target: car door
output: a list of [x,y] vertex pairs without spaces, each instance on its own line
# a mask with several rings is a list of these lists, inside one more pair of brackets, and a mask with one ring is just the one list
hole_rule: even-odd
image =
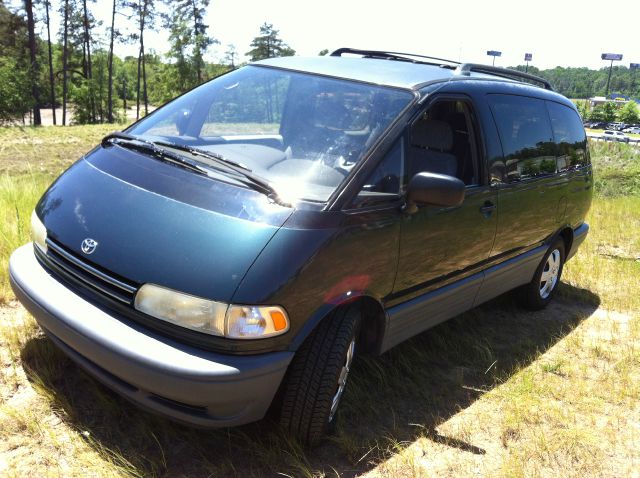
[[[435,99],[410,125],[407,133],[409,145],[407,156],[409,178],[420,172],[426,171],[456,176],[467,184],[464,201],[457,207],[419,206],[416,211],[405,214],[401,226],[398,268],[394,289],[394,303],[402,302],[461,279],[474,273],[488,257],[493,244],[497,225],[496,190],[489,187],[479,126],[471,100],[467,97],[448,96]],[[471,290],[469,294],[457,296],[457,304],[462,310],[471,307],[475,293]]]
[[557,174],[556,149],[549,117],[544,100],[524,96],[504,94],[488,94],[487,98],[495,120],[502,145],[505,169],[503,178],[496,184],[500,212],[496,237],[491,255],[496,256],[516,254],[524,249],[538,245],[556,231],[563,215],[566,202],[565,189],[567,178],[565,174]]

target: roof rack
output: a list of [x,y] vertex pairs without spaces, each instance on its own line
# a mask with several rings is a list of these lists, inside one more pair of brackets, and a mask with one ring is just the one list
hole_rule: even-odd
[[428,62],[412,59],[414,58],[432,60],[439,62],[445,62],[454,65],[460,65],[460,62],[441,58],[415,54],[408,53],[370,50],[363,50],[345,47],[346,48],[340,48],[332,52],[330,56],[340,57],[344,54],[352,54],[361,55],[366,58],[388,59],[392,60],[405,61],[416,63],[422,63],[452,68],[452,66],[447,65],[443,65],[440,63]]
[[[474,63],[462,63],[455,61],[441,58],[409,53],[369,50],[363,50],[345,47],[333,51],[329,56],[340,57],[345,54],[353,54],[360,55],[366,58],[385,59],[408,62],[433,65],[451,69],[455,68],[455,73],[464,76],[470,76],[471,72],[485,73],[509,79],[522,79],[530,81],[540,85],[548,90],[553,91],[551,83],[545,79],[537,76],[516,70]],[[432,61],[422,61],[419,59],[434,60]],[[449,64],[436,63],[434,62],[444,62]]]
[[510,79],[525,79],[536,83],[542,85],[545,89],[553,91],[553,87],[549,81],[543,78],[530,74],[516,70],[486,65],[470,63],[459,64],[459,65],[456,69],[456,74],[465,76],[469,76],[471,72],[486,73]]

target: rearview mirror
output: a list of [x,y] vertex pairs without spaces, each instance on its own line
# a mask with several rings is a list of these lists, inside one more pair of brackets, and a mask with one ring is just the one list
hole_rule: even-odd
[[454,207],[459,205],[463,202],[465,195],[465,184],[458,178],[451,176],[427,172],[422,172],[415,175],[409,182],[406,195],[407,203],[407,209],[412,212],[416,209],[416,206],[421,204],[445,207]]
[[187,109],[180,109],[176,114],[175,124],[178,131],[179,136],[183,136],[187,133],[187,129],[191,118],[191,111]]

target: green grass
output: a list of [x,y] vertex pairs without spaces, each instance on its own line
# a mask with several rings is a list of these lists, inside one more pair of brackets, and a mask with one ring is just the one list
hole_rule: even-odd
[[39,173],[23,174],[16,176],[10,176],[7,172],[0,176],[0,305],[12,296],[8,281],[8,259],[11,252],[20,245],[30,241],[30,216],[36,202],[51,182],[53,178],[49,175]]
[[146,414],[86,376],[44,336],[31,317],[14,304],[6,275],[8,254],[29,238],[29,217],[33,206],[56,174],[94,145],[111,128],[93,127],[0,130],[0,219],[0,298],[6,302],[0,309],[0,476],[234,476],[316,476],[355,475],[368,472],[373,476],[630,476],[640,460],[640,438],[634,430],[640,420],[640,213],[638,157],[634,149],[624,144],[594,143],[592,149],[597,191],[588,219],[592,230],[577,256],[567,264],[556,302],[543,312],[523,312],[508,294],[412,339],[380,357],[357,358],[339,413],[335,436],[315,450],[304,450],[268,420],[244,427],[212,431],[195,430]]
[[607,142],[591,142],[590,147],[592,159],[594,166],[594,185],[596,194],[603,197],[632,196],[640,196],[640,148],[621,143]]

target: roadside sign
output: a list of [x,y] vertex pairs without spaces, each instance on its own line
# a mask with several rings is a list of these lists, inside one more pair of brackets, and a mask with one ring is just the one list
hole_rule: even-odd
[[603,60],[607,60],[618,61],[622,60],[623,56],[622,54],[608,53],[602,53],[601,58]]
[[530,53],[525,53],[524,61],[532,61],[532,54]]
[[502,53],[503,52],[493,50],[490,50],[486,52],[488,56],[500,57]]
[[630,69],[640,69],[640,63],[630,63]]

